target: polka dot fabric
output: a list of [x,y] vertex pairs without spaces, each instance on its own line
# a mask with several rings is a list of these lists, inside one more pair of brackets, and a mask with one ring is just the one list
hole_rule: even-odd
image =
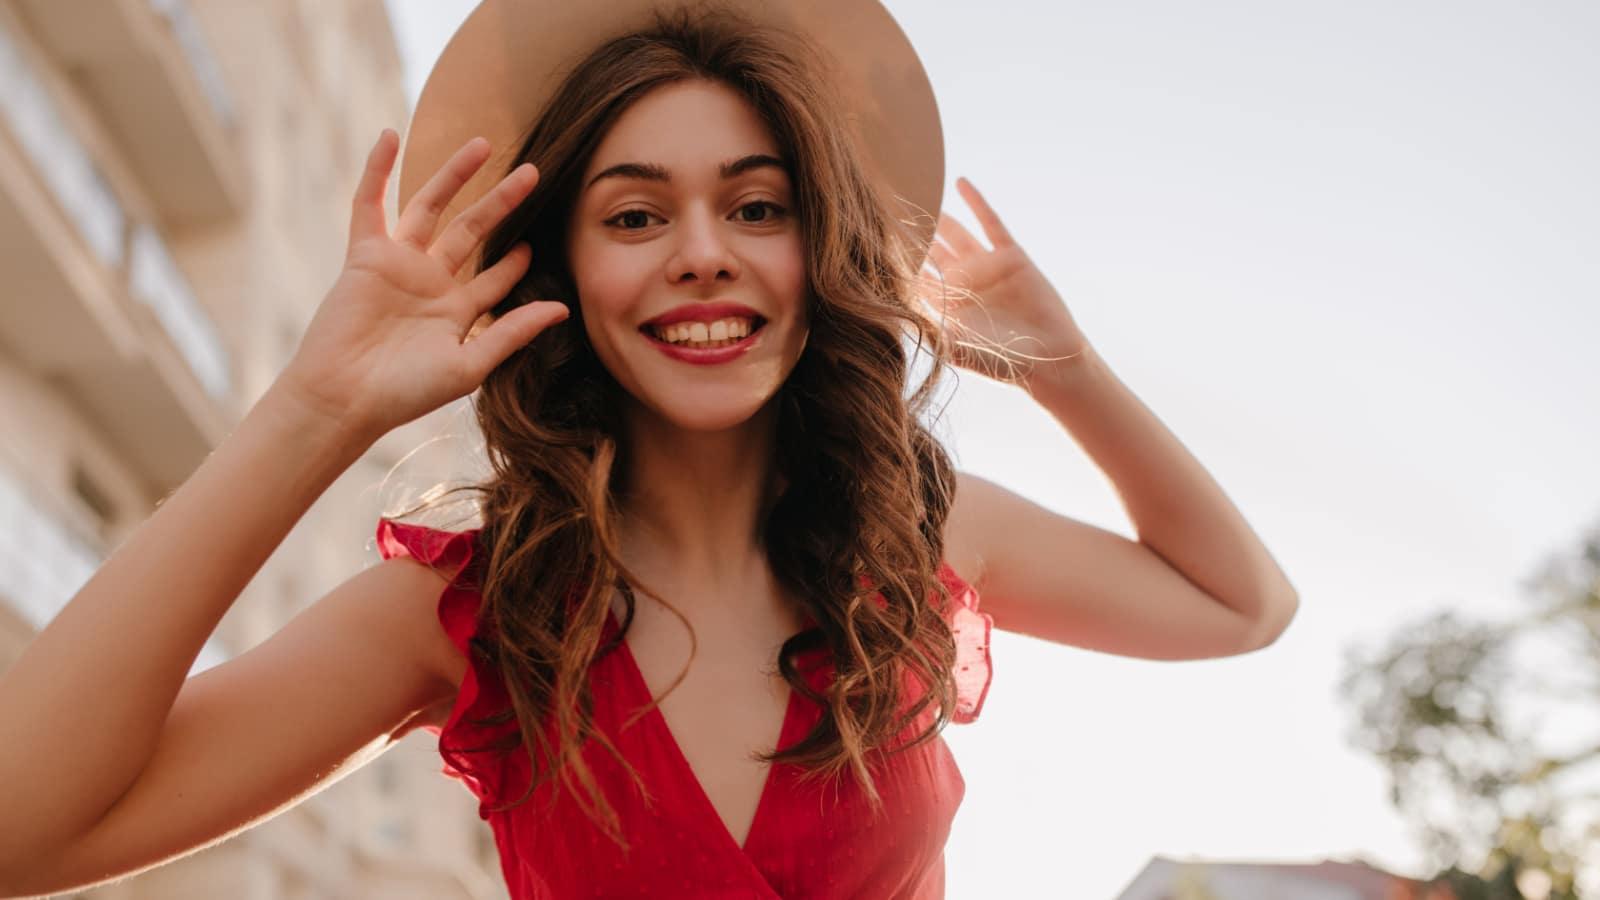
[[[623,721],[652,698],[626,644],[598,659],[590,672],[596,721],[655,796],[647,803],[611,756],[591,743],[582,753],[623,823],[633,849],[625,854],[591,823],[569,790],[557,793],[546,783],[518,808],[495,812],[491,806],[519,798],[530,780],[525,750],[503,755],[464,752],[515,732],[516,724],[483,728],[467,721],[510,706],[500,674],[468,649],[478,628],[477,531],[449,532],[381,519],[376,537],[381,557],[411,556],[453,576],[439,600],[439,622],[470,661],[450,716],[437,733],[444,773],[461,781],[479,801],[479,814],[493,830],[510,896],[517,900],[595,897],[713,898],[938,900],[944,893],[943,849],[966,786],[942,736],[902,754],[869,754],[868,763],[884,804],[878,818],[851,777],[820,785],[801,785],[796,766],[773,765],[743,846],[724,826],[657,709],[624,730]],[[979,612],[976,592],[945,564],[939,575],[955,599],[951,625],[957,639],[957,723],[976,721],[990,684],[990,617]],[[798,742],[822,716],[824,709],[792,691],[778,746],[786,748]],[[813,688],[823,690],[833,674],[824,649],[800,658],[799,668]],[[620,627],[613,617],[606,622],[606,639]],[[929,710],[918,729],[933,720]]]

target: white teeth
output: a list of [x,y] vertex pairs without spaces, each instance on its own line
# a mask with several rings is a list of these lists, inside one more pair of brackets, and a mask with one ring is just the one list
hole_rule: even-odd
[[710,323],[696,322],[679,323],[655,328],[655,332],[664,341],[675,344],[700,345],[716,345],[720,342],[734,342],[748,336],[753,330],[753,320],[748,318],[732,317]]

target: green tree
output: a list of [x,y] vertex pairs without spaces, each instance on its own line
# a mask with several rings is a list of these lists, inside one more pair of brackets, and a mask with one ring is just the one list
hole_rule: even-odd
[[1339,693],[1357,718],[1349,736],[1353,744],[1372,753],[1389,772],[1391,802],[1416,829],[1433,864],[1441,869],[1433,880],[1449,884],[1463,900],[1518,900],[1529,881],[1549,885],[1531,899],[1578,900],[1585,884],[1594,889],[1600,857],[1600,675],[1600,527],[1594,527],[1579,542],[1575,552],[1553,556],[1522,584],[1528,603],[1504,621],[1474,621],[1447,609],[1399,630],[1376,648],[1353,647],[1347,650]]

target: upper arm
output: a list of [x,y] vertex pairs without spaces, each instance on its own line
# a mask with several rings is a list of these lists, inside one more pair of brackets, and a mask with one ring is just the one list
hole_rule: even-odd
[[1117,655],[1164,660],[1208,658],[1248,652],[1259,629],[1242,615],[1204,592],[1144,544],[1052,511],[968,472],[958,472],[957,490],[946,526],[946,556],[952,567],[978,592],[983,608],[998,629]]
[[[218,842],[279,813],[376,757],[408,730],[441,718],[450,706],[464,662],[437,622],[437,601],[446,582],[440,575],[410,560],[385,561],[356,574],[247,653],[188,679],[179,692],[149,763],[125,793],[86,834],[24,875],[24,882],[8,886],[26,892],[55,892],[124,877]],[[114,741],[111,734],[84,738]]]

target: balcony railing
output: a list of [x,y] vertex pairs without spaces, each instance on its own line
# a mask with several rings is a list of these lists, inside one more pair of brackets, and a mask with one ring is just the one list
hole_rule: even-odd
[[177,348],[211,396],[220,401],[226,400],[231,392],[228,356],[210,321],[201,308],[189,284],[177,267],[159,234],[150,225],[135,225],[131,238],[129,285],[132,295],[152,309]]
[[[65,123],[50,96],[14,41],[0,29],[0,110],[35,171],[91,250],[110,269],[120,269],[126,255],[130,294],[151,309],[196,376],[215,399],[224,400],[231,391],[226,352],[187,281],[174,262],[160,233],[148,224],[131,221],[93,160]],[[181,4],[166,0],[166,4],[181,8]]]
[[218,60],[189,5],[181,0],[8,0],[22,26],[54,64],[72,73],[73,87],[118,150],[123,164],[141,181],[161,223],[171,228],[202,228],[236,220],[248,203],[249,184],[236,147],[236,109]]
[[234,105],[216,58],[211,51],[210,45],[189,8],[185,0],[148,0],[150,8],[168,23],[188,63],[215,113],[224,126],[230,129],[234,127],[236,120]]
[[[61,108],[36,57],[37,49],[6,29],[6,16],[0,16],[0,270],[8,274],[0,290],[0,343],[38,374],[60,379],[128,459],[160,491],[176,488],[227,431],[222,414],[232,393],[231,355],[174,259],[160,231],[130,213]],[[151,315],[134,315],[142,305]]]
[[67,127],[55,103],[16,42],[0,22],[0,110],[21,149],[88,246],[107,267],[116,268],[122,264],[127,217],[101,171]]

